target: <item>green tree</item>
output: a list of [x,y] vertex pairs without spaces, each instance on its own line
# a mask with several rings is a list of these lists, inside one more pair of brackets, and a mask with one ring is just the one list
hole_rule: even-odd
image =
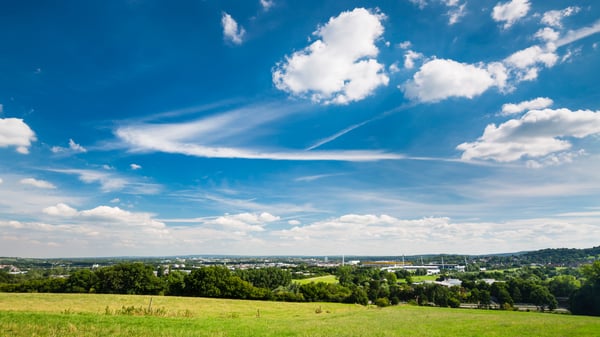
[[582,266],[580,270],[582,275],[584,276],[584,282],[580,289],[573,292],[570,298],[570,309],[573,314],[584,315],[600,316],[600,261],[595,261],[594,264]]
[[138,262],[134,263],[121,263],[116,265],[98,269],[95,273],[98,278],[96,289],[97,292],[102,293],[133,294],[160,294],[164,289],[164,284],[161,279],[154,275],[154,267]]
[[217,266],[211,266],[194,270],[194,271],[185,277],[185,290],[186,294],[193,296],[222,298],[245,299],[265,299],[269,297],[269,290],[255,287],[250,283],[241,279],[239,276],[235,275],[225,267]]
[[576,290],[581,286],[580,281],[575,277],[571,275],[558,275],[548,282],[548,287],[551,293],[556,297],[568,297]]
[[495,297],[499,304],[502,306],[505,304],[509,304],[511,307],[514,303],[509,291],[509,286],[507,283],[503,282],[495,282],[491,287],[490,291],[492,296]]
[[370,302],[369,301],[367,293],[362,287],[355,285],[352,284],[350,287],[351,293],[344,301],[346,303],[350,303],[357,304],[366,305]]
[[185,294],[185,275],[182,271],[173,270],[163,277],[166,284],[166,295],[180,296]]
[[555,298],[549,291],[547,288],[540,285],[535,285],[531,291],[530,296],[530,301],[537,306],[543,311],[546,306],[551,310],[555,309],[557,306],[557,302]]
[[97,275],[89,269],[81,269],[72,273],[68,278],[66,284],[66,292],[75,293],[87,293],[95,291],[95,287],[99,280]]
[[240,276],[240,278],[251,283],[256,287],[269,289],[273,290],[279,287],[286,287],[291,283],[292,277],[291,273],[287,270],[274,267],[265,268],[242,270],[236,271],[236,274]]

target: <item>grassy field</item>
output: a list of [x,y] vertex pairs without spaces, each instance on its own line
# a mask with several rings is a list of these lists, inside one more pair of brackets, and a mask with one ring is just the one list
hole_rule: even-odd
[[152,297],[152,315],[135,314],[126,316],[122,310],[129,307],[147,310],[151,297],[145,296],[39,294],[12,294],[0,293],[0,336],[173,336],[396,336],[534,336],[538,337],[555,336],[600,336],[600,318],[552,314],[420,307],[405,305],[383,308],[327,303],[293,303],[166,297]]
[[303,279],[301,279],[293,280],[293,282],[300,284],[304,284],[312,282],[336,283],[338,283],[337,277],[334,275],[324,275],[326,276],[321,276]]

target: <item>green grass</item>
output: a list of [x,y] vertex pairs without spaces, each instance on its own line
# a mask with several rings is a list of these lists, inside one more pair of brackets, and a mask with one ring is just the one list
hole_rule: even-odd
[[[162,308],[165,316],[131,316],[114,313],[124,306],[148,307],[150,296],[27,294],[0,294],[0,336],[125,336],[129,337],[144,336],[355,336],[510,336],[539,337],[562,336],[600,336],[600,318],[579,316],[536,313],[419,307],[406,305],[382,308],[326,303],[292,303],[168,297],[152,297],[152,308]],[[107,305],[111,314],[106,314]]]
[[312,282],[319,282],[330,283],[335,284],[333,283],[338,283],[337,277],[334,275],[324,275],[326,276],[321,276],[303,279],[297,279],[292,281],[298,284],[306,284]]
[[411,275],[412,282],[416,282],[431,281],[435,281],[441,275],[423,275],[421,276]]

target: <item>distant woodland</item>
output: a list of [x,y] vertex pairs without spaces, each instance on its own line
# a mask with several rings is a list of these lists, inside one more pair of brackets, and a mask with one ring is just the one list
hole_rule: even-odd
[[[31,268],[29,273],[10,272],[5,264],[0,271],[0,292],[98,293],[212,297],[219,298],[308,302],[322,301],[385,306],[402,303],[448,307],[465,306],[506,310],[515,310],[521,304],[528,304],[541,311],[565,308],[574,314],[600,316],[600,247],[581,250],[563,249],[551,249],[512,255],[497,255],[471,259],[472,263],[463,271],[445,269],[438,275],[427,277],[424,270],[410,271],[403,269],[389,271],[379,267],[360,265],[323,265],[299,263],[276,267],[257,267],[235,268],[222,265],[209,265],[195,266],[188,270],[181,270],[157,263],[122,261],[106,266],[61,268],[57,267],[42,269]],[[322,275],[334,275],[336,282],[298,282],[298,279]],[[459,257],[443,256],[448,262]]]

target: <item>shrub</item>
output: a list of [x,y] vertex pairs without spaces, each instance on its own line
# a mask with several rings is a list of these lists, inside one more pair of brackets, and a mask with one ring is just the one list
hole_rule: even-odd
[[388,298],[379,298],[374,301],[375,305],[379,307],[386,307],[390,305],[390,302]]

